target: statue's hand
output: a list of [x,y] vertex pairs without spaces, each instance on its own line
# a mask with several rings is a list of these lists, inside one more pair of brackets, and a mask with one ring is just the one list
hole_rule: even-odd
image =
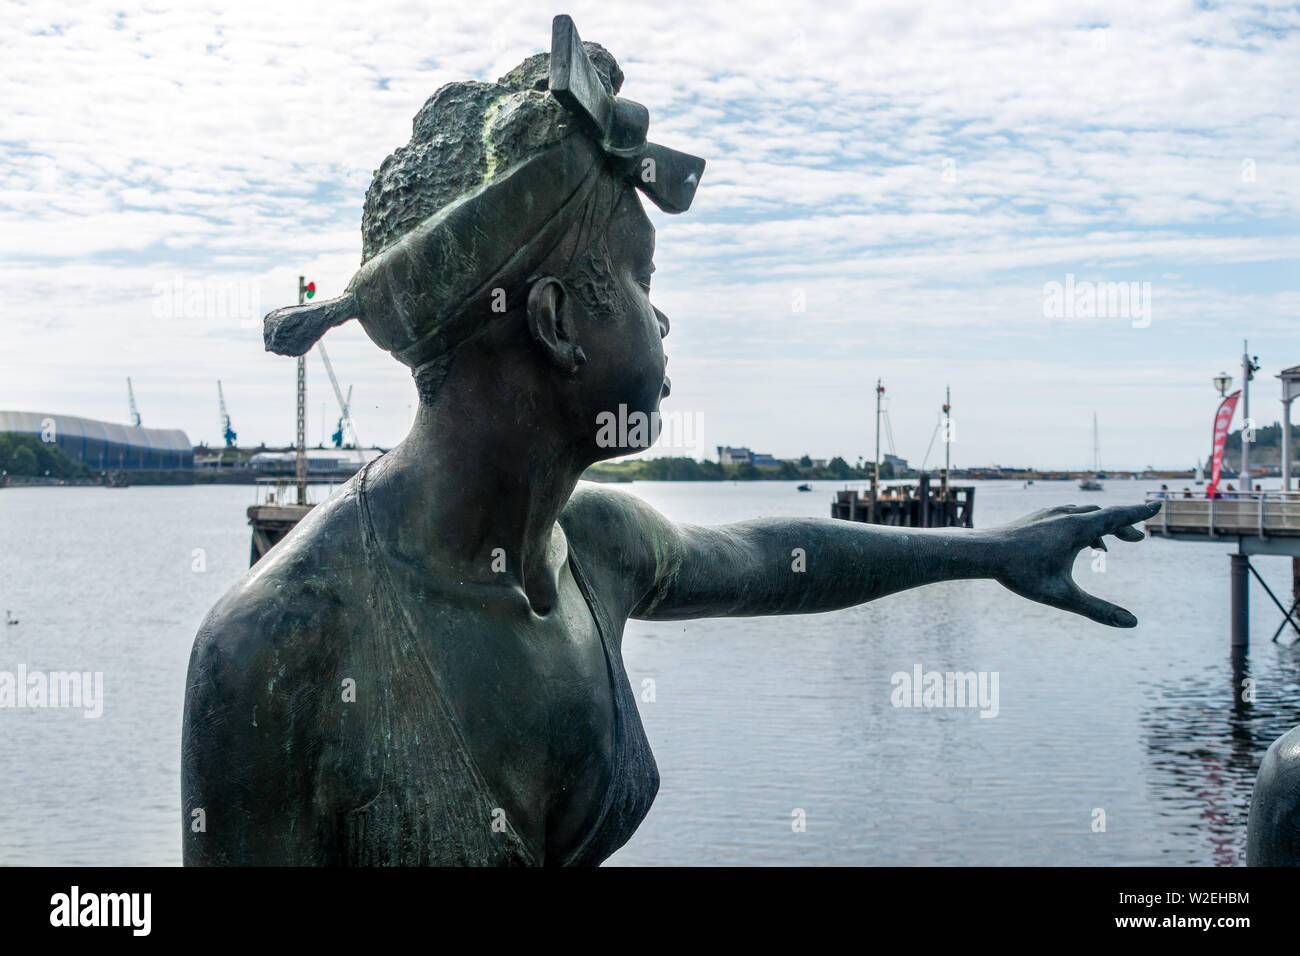
[[1076,555],[1086,546],[1106,550],[1102,537],[1111,534],[1123,541],[1136,542],[1145,536],[1133,526],[1159,512],[1160,504],[1155,502],[1142,505],[1102,508],[1096,505],[1055,507],[1038,512],[997,529],[1001,542],[999,568],[996,579],[1010,590],[1028,599],[1086,616],[1100,623],[1118,627],[1134,627],[1138,621],[1129,611],[1084,592],[1072,579],[1071,572]]

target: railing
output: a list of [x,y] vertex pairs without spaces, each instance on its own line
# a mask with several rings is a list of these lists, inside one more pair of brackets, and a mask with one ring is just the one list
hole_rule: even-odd
[[1203,534],[1209,537],[1254,535],[1263,538],[1273,536],[1300,537],[1300,492],[1265,491],[1261,492],[1221,492],[1219,497],[1212,499],[1204,497],[1180,497],[1178,492],[1148,494],[1147,501],[1162,501],[1162,510],[1144,523],[1149,533],[1169,535]]

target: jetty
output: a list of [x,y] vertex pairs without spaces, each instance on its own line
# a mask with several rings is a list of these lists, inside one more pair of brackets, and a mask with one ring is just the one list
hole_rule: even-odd
[[[1171,491],[1148,495],[1148,501],[1159,500],[1164,507],[1144,523],[1147,534],[1176,541],[1236,543],[1236,553],[1230,554],[1231,646],[1236,652],[1249,644],[1249,580],[1252,575],[1284,616],[1271,640],[1276,641],[1289,623],[1300,641],[1300,491],[1291,491],[1291,404],[1300,394],[1300,366],[1285,368],[1277,377],[1282,383],[1281,491],[1266,491],[1251,487],[1255,473],[1249,462],[1251,434],[1243,427],[1239,476],[1241,490],[1216,491],[1219,464],[1238,393],[1227,395],[1232,378],[1222,371],[1213,381],[1223,401],[1215,421],[1215,479],[1205,497],[1176,497]],[[1276,596],[1250,562],[1254,556],[1290,556],[1292,565],[1292,599],[1289,606]],[[1260,366],[1243,341],[1241,403],[1243,421],[1249,421],[1250,384]]]
[[[1231,644],[1234,648],[1248,645],[1249,621],[1249,580],[1252,575],[1284,616],[1272,639],[1276,641],[1288,623],[1300,634],[1300,492],[1293,491],[1230,492],[1214,498],[1176,498],[1170,493],[1148,495],[1147,501],[1161,501],[1162,509],[1144,524],[1148,535],[1179,541],[1203,542],[1220,541],[1235,544],[1238,550],[1230,556]],[[1292,558],[1293,576],[1293,598],[1289,606],[1279,599],[1251,564],[1251,556],[1288,556]]]
[[[894,526],[922,528],[937,527],[973,527],[974,486],[950,486],[951,461],[950,452],[952,434],[950,389],[946,389],[940,419],[931,438],[930,448],[942,427],[945,450],[945,466],[939,473],[939,484],[932,492],[929,474],[922,463],[917,485],[880,485],[880,442],[885,388],[878,378],[875,390],[876,400],[875,459],[870,486],[865,497],[850,489],[839,491],[831,506],[831,518]],[[891,450],[894,445],[886,416],[886,427],[889,431]]]
[[250,567],[255,564],[276,544],[285,537],[315,505],[307,501],[305,482],[300,488],[297,501],[290,500],[298,482],[282,479],[259,479],[258,484],[258,501],[247,509],[248,524],[253,528],[250,553]]
[[923,473],[915,485],[894,485],[883,487],[875,483],[861,496],[858,491],[849,489],[838,491],[831,507],[831,518],[885,525],[920,528],[939,527],[973,527],[974,486],[950,486],[943,475],[937,486],[932,488],[929,474]]

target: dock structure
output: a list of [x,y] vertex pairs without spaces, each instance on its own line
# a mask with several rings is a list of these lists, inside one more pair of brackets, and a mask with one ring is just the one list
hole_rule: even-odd
[[256,563],[294,528],[301,519],[315,506],[311,503],[290,502],[290,491],[297,482],[283,479],[258,479],[261,500],[247,509],[248,523],[253,528],[250,552],[250,567]]
[[[1300,543],[1300,492],[1246,492],[1242,491],[1213,498],[1178,498],[1165,494],[1149,495],[1147,501],[1161,501],[1162,509],[1144,524],[1147,534],[1177,541],[1225,541],[1237,544],[1237,553],[1230,555],[1232,647],[1245,647],[1248,643],[1249,619],[1249,579],[1252,574],[1284,616],[1272,639],[1276,641],[1288,624],[1300,635]],[[1293,596],[1289,607],[1274,594],[1249,561],[1252,556],[1288,556],[1292,558]]]
[[923,473],[916,485],[890,486],[877,494],[875,485],[862,496],[855,490],[839,490],[831,506],[831,518],[875,524],[918,528],[939,527],[973,527],[973,507],[975,490],[974,486],[952,486],[943,481],[932,490],[929,475]]

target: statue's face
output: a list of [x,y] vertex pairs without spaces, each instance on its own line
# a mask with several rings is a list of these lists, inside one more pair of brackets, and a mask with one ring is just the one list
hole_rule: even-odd
[[[650,286],[656,233],[635,191],[629,186],[611,220],[607,240],[616,289],[612,314],[587,315],[579,337],[588,360],[580,371],[587,415],[594,426],[598,458],[609,458],[646,449],[658,432],[657,412],[660,400],[669,392],[663,341],[669,330],[669,319],[650,303]],[[599,428],[613,420],[615,429]]]

